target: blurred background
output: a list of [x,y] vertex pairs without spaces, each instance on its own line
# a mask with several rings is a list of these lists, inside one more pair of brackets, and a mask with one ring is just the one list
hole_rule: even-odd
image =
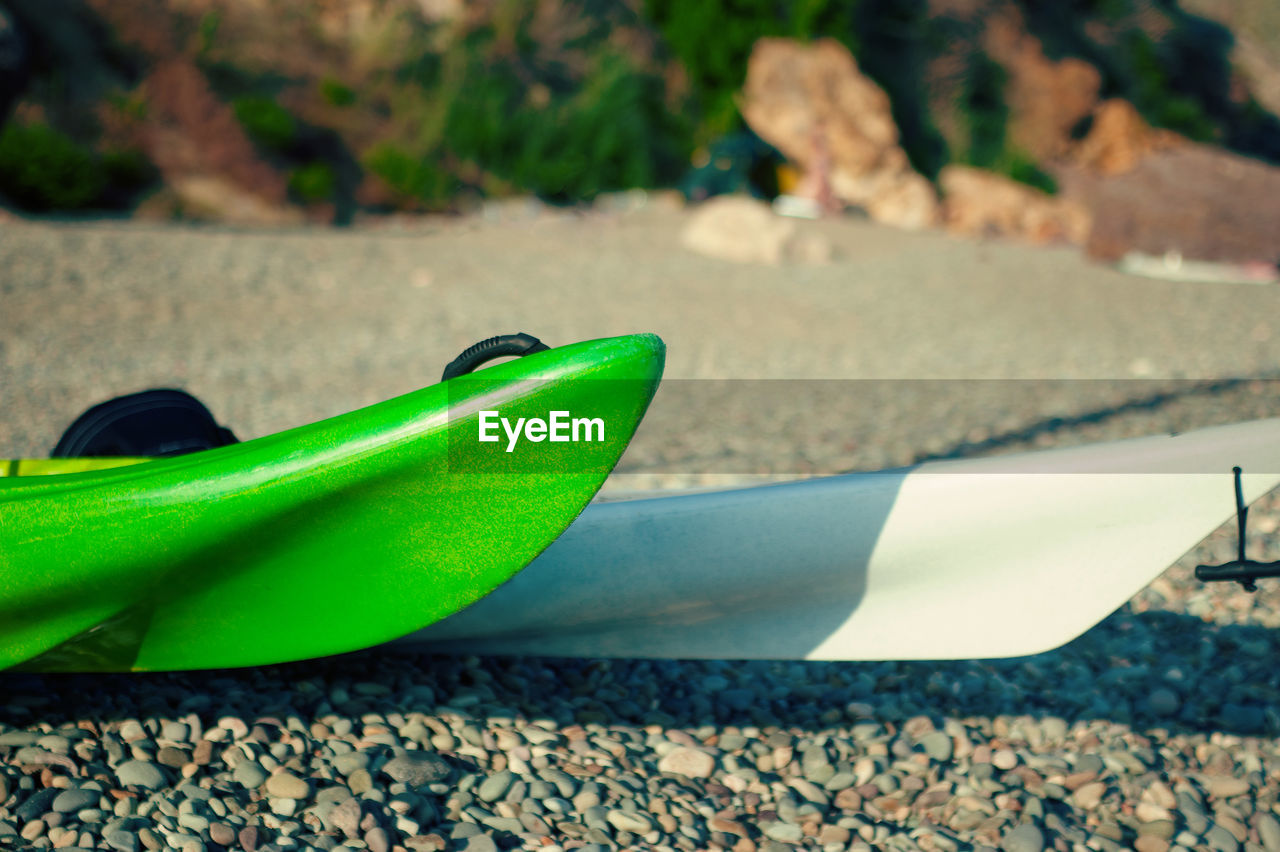
[[1130,254],[1266,265],[1266,276],[1280,253],[1280,7],[1271,0],[813,0],[789,3],[772,0],[543,0],[539,2],[418,0],[0,0],[0,204],[14,214],[102,216],[244,224],[351,223],[389,214],[473,212],[506,197],[536,198],[554,205],[613,203],[620,190],[672,189],[694,202],[721,193],[749,193],[802,216],[854,211],[890,225],[1083,245],[1094,259],[1117,260]]

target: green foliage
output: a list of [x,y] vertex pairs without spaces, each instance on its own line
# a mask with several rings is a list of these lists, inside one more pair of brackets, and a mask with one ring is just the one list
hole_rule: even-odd
[[969,144],[966,157],[968,164],[982,168],[993,168],[1005,153],[1009,110],[1005,100],[1006,73],[1002,66],[983,54],[976,54],[972,59],[967,77],[962,108],[969,135]]
[[455,99],[446,122],[445,143],[450,151],[515,187],[555,200],[588,199],[604,191],[651,185],[676,177],[687,156],[680,139],[679,128],[665,108],[661,81],[634,68],[624,56],[605,52],[579,89],[557,94],[544,89],[539,98],[531,99],[511,67],[500,64],[474,69],[466,96]]
[[1195,100],[1174,90],[1156,46],[1146,34],[1139,30],[1132,30],[1126,39],[1133,77],[1133,98],[1136,107],[1152,124],[1172,130],[1200,141],[1208,141],[1214,138],[1216,129],[1214,123]]
[[1046,172],[1029,156],[1015,149],[1007,149],[1000,158],[991,166],[992,170],[1051,195],[1057,193],[1058,185],[1052,176]]
[[259,96],[246,96],[235,99],[232,104],[236,117],[249,135],[255,142],[271,150],[282,151],[290,147],[294,141],[297,129],[295,121],[290,113],[270,98]]
[[132,192],[154,183],[159,177],[159,172],[141,151],[135,149],[111,150],[100,157],[101,168],[109,185],[117,191]]
[[321,95],[327,103],[334,106],[345,107],[355,103],[356,95],[353,90],[333,77],[324,77],[319,85]]
[[398,197],[401,203],[412,205],[424,203],[430,206],[444,206],[452,196],[457,186],[455,178],[435,162],[424,156],[416,156],[391,143],[383,143],[373,147],[363,158],[364,167],[381,178]]
[[289,190],[294,196],[307,203],[315,203],[328,200],[333,196],[336,182],[334,171],[330,165],[322,161],[313,161],[291,171],[288,180]]
[[98,199],[106,186],[107,178],[92,151],[46,124],[39,122],[24,124],[9,122],[0,133],[0,191],[25,209],[38,212],[57,210],[79,210],[92,206]]
[[134,121],[140,121],[146,118],[149,111],[145,96],[140,92],[127,93],[116,91],[108,94],[107,103],[124,117]]
[[206,54],[212,49],[214,40],[221,24],[221,15],[215,10],[209,10],[201,17],[198,24],[196,37],[197,41],[197,54],[202,56]]
[[857,59],[862,71],[884,89],[890,100],[892,116],[899,131],[899,140],[913,167],[932,180],[950,157],[947,146],[930,113],[929,88],[925,73],[929,60],[938,53],[938,45],[943,29],[932,16],[926,0],[859,0],[854,23],[856,29]]
[[961,110],[968,129],[969,143],[964,159],[969,165],[990,170],[1050,194],[1058,192],[1056,183],[1031,157],[1011,146],[1008,139],[1007,128],[1009,112],[1005,97],[1005,88],[1008,75],[1004,68],[984,54],[975,54],[971,61]]
[[496,6],[491,17],[454,34],[446,44],[426,37],[412,41],[415,52],[383,80],[381,94],[371,93],[369,100],[383,98],[400,131],[391,140],[368,152],[362,162],[392,188],[404,204],[444,205],[459,191],[499,194],[527,191],[557,202],[587,200],[604,191],[674,183],[688,163],[690,127],[668,107],[666,84],[659,70],[648,70],[610,44],[609,40],[577,20],[556,21],[535,20],[530,4],[507,1]]
[[1244,106],[1239,124],[1233,131],[1230,141],[1236,150],[1257,152],[1261,156],[1273,162],[1280,163],[1280,118],[1270,113],[1251,97]]
[[1218,135],[1215,123],[1193,98],[1177,95],[1168,95],[1153,104],[1149,104],[1146,112],[1152,124],[1173,130],[1191,139],[1204,142],[1213,141]]
[[854,23],[859,3],[839,0],[798,0],[790,3],[771,0],[645,0],[645,15],[660,31],[671,50],[682,63],[700,105],[700,119],[692,141],[700,146],[741,126],[735,98],[745,79],[747,61],[756,40],[770,36],[807,39],[831,35],[856,52],[858,47]]
[[1118,23],[1135,12],[1133,0],[1091,0],[1089,4],[1091,13],[1110,23]]

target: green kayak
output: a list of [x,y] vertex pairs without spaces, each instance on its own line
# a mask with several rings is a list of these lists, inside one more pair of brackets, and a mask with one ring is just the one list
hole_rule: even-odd
[[664,344],[651,334],[593,341],[541,351],[325,421],[237,444],[175,457],[0,461],[0,667],[37,671],[151,671],[243,666],[296,660],[360,649],[395,639],[462,609],[510,578],[559,536],[590,501],[625,449],[657,387],[664,361]]

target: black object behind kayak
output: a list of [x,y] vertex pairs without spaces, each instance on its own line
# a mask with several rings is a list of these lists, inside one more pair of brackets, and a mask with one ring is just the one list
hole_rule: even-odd
[[173,456],[237,443],[238,439],[230,430],[219,425],[209,410],[193,396],[181,390],[156,389],[116,398],[92,407],[78,418],[64,433],[51,454],[53,458],[117,456],[137,456],[142,457]]

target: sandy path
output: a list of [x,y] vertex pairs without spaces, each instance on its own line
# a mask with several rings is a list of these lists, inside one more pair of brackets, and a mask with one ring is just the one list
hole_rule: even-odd
[[1135,278],[1089,263],[1074,250],[960,241],[937,233],[905,233],[858,221],[803,224],[823,231],[836,247],[836,262],[821,267],[738,265],[697,256],[678,245],[684,216],[655,206],[631,214],[373,229],[245,233],[177,226],[11,223],[0,230],[0,446],[9,454],[43,454],[74,415],[94,401],[149,386],[179,385],[195,392],[244,436],[256,436],[365,404],[436,381],[441,366],[471,342],[494,333],[523,329],[554,343],[638,331],[657,331],[669,345],[667,378],[1158,378],[1257,375],[1280,368],[1280,355],[1271,339],[1280,296],[1279,288],[1166,283]]

